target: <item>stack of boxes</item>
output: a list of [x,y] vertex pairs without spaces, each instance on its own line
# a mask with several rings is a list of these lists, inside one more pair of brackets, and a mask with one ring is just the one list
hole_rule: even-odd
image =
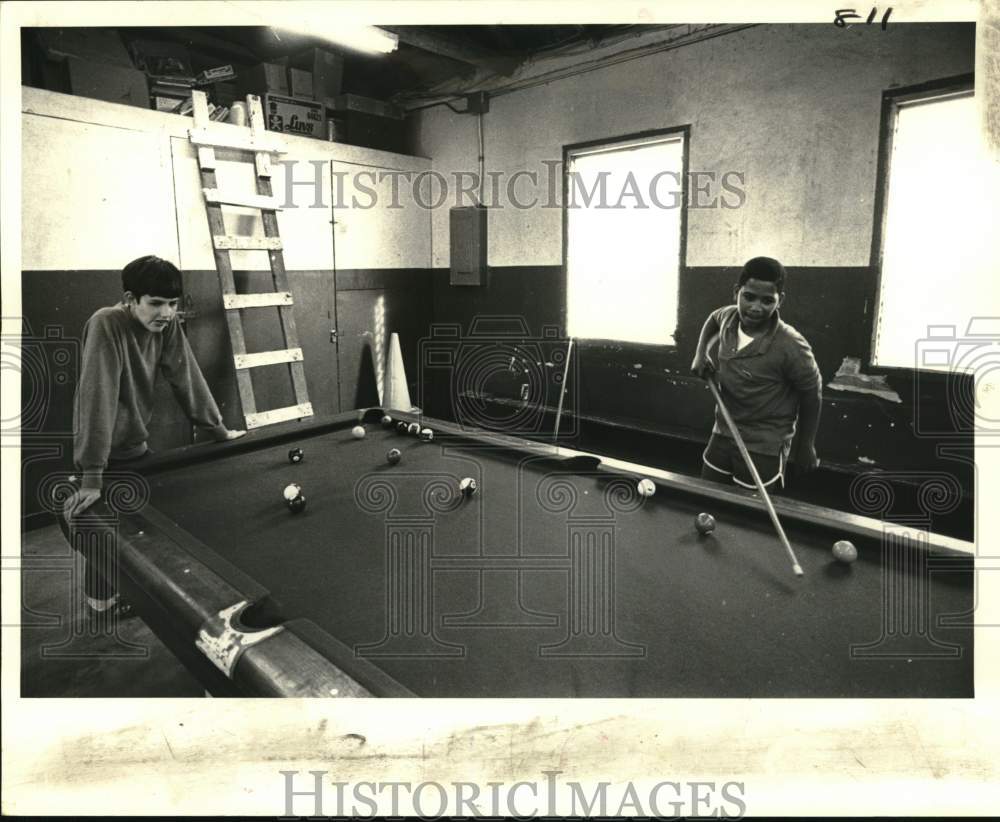
[[403,152],[403,112],[390,104],[357,95],[341,93],[344,63],[341,54],[324,49],[314,48],[297,55],[274,62],[260,64],[240,73],[239,95],[256,94],[262,97],[268,129],[396,152]]
[[344,56],[328,49],[314,48],[293,56],[251,66],[214,65],[202,55],[190,54],[182,43],[132,38],[126,46],[116,29],[42,29],[38,35],[44,56],[40,79],[44,88],[168,112],[190,114],[192,88],[208,92],[212,120],[228,116],[234,103],[251,94],[261,96],[268,130],[398,152],[403,152],[403,112],[388,103],[353,94],[342,94]]

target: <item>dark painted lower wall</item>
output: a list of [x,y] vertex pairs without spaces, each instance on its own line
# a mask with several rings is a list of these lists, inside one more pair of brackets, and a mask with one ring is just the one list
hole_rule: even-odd
[[[712,426],[712,398],[703,382],[690,376],[689,367],[704,319],[714,309],[731,302],[739,268],[683,268],[679,285],[679,312],[675,347],[588,341],[578,343],[566,395],[567,407],[580,417],[705,442]],[[870,395],[826,389],[817,447],[823,461],[856,470],[923,471],[942,469],[954,474],[967,490],[973,487],[972,467],[963,459],[942,459],[938,449],[948,445],[971,456],[972,434],[956,429],[949,415],[951,384],[939,376],[896,369],[885,377],[902,402],[896,403]],[[875,272],[866,268],[789,268],[782,318],[808,337],[827,386],[847,356],[868,359],[872,309],[876,287]],[[433,272],[435,324],[455,324],[468,334],[475,323],[494,313],[519,318],[530,335],[541,337],[546,326],[565,327],[565,279],[560,266],[491,268],[485,287],[451,287],[446,269]],[[440,379],[424,389],[431,396],[427,410],[439,416],[455,417],[456,385]],[[917,431],[916,420],[933,421],[931,428],[942,435]],[[971,390],[971,381],[961,381],[958,388],[967,395]]]
[[[524,386],[545,405],[557,405],[565,348],[565,283],[561,266],[492,268],[484,287],[451,287],[447,270],[350,270],[288,272],[311,399],[319,415],[378,403],[375,356],[383,357],[389,332],[399,332],[412,401],[432,415],[449,419],[494,413],[478,408],[476,392],[516,401]],[[676,347],[581,342],[571,358],[562,431],[574,437],[583,429],[581,419],[698,441],[705,441],[711,428],[712,400],[704,384],[688,374],[689,365],[701,325],[710,311],[731,301],[736,268],[691,268],[682,270]],[[40,511],[36,489],[47,471],[70,467],[72,448],[72,404],[80,332],[92,312],[119,299],[121,289],[118,271],[24,272],[22,283],[23,310],[28,338],[23,361],[24,453],[23,499],[26,513]],[[909,371],[894,371],[886,378],[903,402],[895,403],[867,395],[826,390],[818,450],[823,461],[859,470],[914,471],[948,470],[968,489],[973,488],[973,468],[960,458],[943,460],[938,449],[949,444],[959,454],[972,454],[970,434],[922,436],[914,421],[929,421],[938,432],[955,429],[948,415],[955,384]],[[827,385],[846,356],[867,358],[874,275],[868,268],[852,269],[790,269],[784,317],[811,341]],[[190,313],[185,326],[191,345],[230,427],[240,427],[242,420],[216,272],[194,271],[184,273]],[[192,430],[165,385],[159,385],[150,445],[160,451],[191,442]],[[261,409],[292,403],[285,367],[275,367],[254,377]],[[282,344],[276,313],[263,311],[245,320],[248,350],[268,350]],[[270,290],[269,273],[236,273],[239,291]],[[531,339],[537,363],[512,361],[507,344]],[[457,373],[457,364],[478,356],[475,368]],[[552,413],[537,422],[541,430],[552,427]]]

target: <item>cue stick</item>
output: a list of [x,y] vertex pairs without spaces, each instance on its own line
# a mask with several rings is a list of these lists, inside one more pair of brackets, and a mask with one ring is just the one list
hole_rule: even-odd
[[742,456],[766,505],[768,512],[780,538],[792,562],[794,573],[798,576],[803,576],[804,572],[789,542],[772,504],[771,500],[764,486],[754,463],[747,450],[742,438],[721,397],[714,378],[709,376],[707,381],[716,402],[736,442]]
[[569,337],[568,342],[562,382],[554,428],[553,442],[557,443],[562,414],[570,361],[573,345],[573,338]]

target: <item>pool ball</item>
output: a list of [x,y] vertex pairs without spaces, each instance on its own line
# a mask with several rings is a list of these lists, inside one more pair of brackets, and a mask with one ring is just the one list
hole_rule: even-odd
[[304,510],[306,506],[306,498],[300,494],[287,501],[286,504],[292,514],[297,514]]
[[695,525],[697,531],[703,535],[711,533],[715,528],[716,524],[714,518],[710,514],[704,513],[699,513],[696,518]]
[[637,492],[643,497],[650,497],[655,493],[656,487],[652,480],[648,479],[641,479],[637,485]]
[[408,427],[408,434],[416,436],[420,434],[420,427],[418,423],[411,423]]
[[465,478],[460,481],[459,488],[462,495],[468,497],[474,495],[478,487],[475,480],[471,478]]
[[351,432],[353,437],[356,439],[361,439],[365,437],[366,431],[364,427],[359,425],[353,427]]
[[381,423],[383,427],[389,428],[393,425],[393,421],[391,417],[385,414],[381,419]]
[[433,440],[434,436],[433,430],[429,428],[425,428],[420,431],[420,439],[425,442],[429,442]]
[[399,421],[396,426],[397,432],[401,434],[406,434],[408,430],[408,424],[404,421]]
[[301,494],[301,487],[295,483],[291,483],[284,488],[283,495],[286,501],[290,501]]
[[856,548],[850,541],[844,540],[840,540],[834,543],[832,551],[835,559],[844,563],[853,563],[858,557],[858,553]]
[[399,449],[393,448],[387,452],[386,457],[388,464],[397,464],[401,459],[401,453]]
[[288,453],[288,458],[291,463],[296,464],[302,461],[304,457],[304,453],[301,448],[293,448]]

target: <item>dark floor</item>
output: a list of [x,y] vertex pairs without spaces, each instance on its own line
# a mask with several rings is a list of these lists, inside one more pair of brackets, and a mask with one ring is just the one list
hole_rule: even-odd
[[202,688],[138,618],[123,621],[116,632],[105,630],[83,613],[83,603],[78,599],[74,556],[57,527],[53,525],[28,532],[23,536],[22,578],[21,697],[195,697],[205,695]]

